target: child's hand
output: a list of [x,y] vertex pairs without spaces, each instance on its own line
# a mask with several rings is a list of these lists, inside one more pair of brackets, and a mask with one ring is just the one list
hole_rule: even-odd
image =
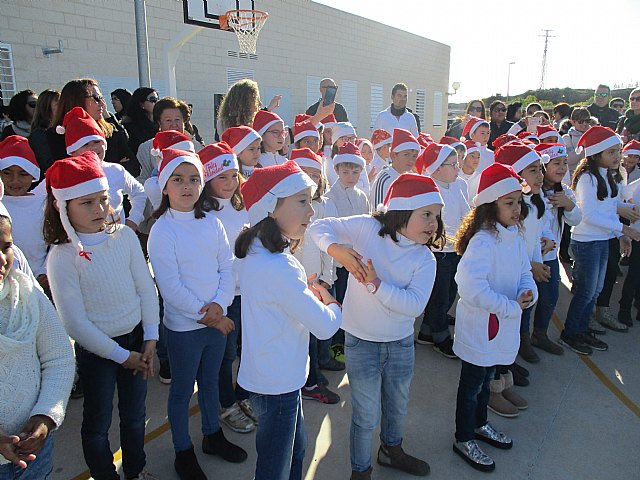
[[18,443],[20,442],[20,437],[13,435],[7,435],[0,433],[0,455],[15,465],[23,469],[27,469],[27,464],[26,462],[35,460],[35,455],[31,454],[21,454],[16,451]]
[[569,211],[573,209],[575,205],[571,198],[563,192],[557,192],[548,196],[547,199],[552,206],[553,207],[562,207]]
[[133,374],[135,375],[140,372],[146,377],[149,366],[143,359],[142,354],[143,353],[131,351],[128,358],[122,365],[124,368],[134,370]]
[[556,247],[556,242],[552,239],[546,237],[542,237],[541,240],[541,251],[543,256],[550,252],[551,251]]
[[624,257],[628,257],[631,255],[632,249],[632,243],[630,238],[626,236],[623,235],[623,236],[619,238],[620,248],[621,255]]
[[618,215],[628,220],[632,223],[636,222],[636,221],[640,220],[640,209],[635,205],[627,207],[625,206],[618,206],[617,211]]
[[365,265],[366,273],[365,278],[363,283],[371,282],[377,278],[378,278],[376,271],[372,263],[372,259],[368,259],[366,266]]
[[148,369],[144,377],[145,379],[149,377],[154,377],[154,372],[153,359],[156,347],[156,340],[148,340],[143,343],[142,356],[143,361],[148,364]]
[[37,276],[37,280],[41,287],[46,290],[47,289],[49,288],[49,284],[47,275],[45,274],[41,274]]
[[328,305],[332,303],[338,303],[335,299],[328,291],[324,286],[320,284],[320,282],[315,281],[309,284],[309,288],[314,294],[323,304]]
[[335,243],[327,248],[327,253],[330,255],[346,268],[360,283],[363,283],[367,274],[366,267],[362,262],[362,256],[351,248],[345,247]]
[[214,302],[205,305],[198,313],[200,314],[204,314],[203,318],[196,322],[207,326],[208,327],[214,327],[220,320],[224,313],[222,307]]
[[44,415],[34,415],[28,420],[19,433],[20,441],[16,446],[16,452],[22,455],[36,455],[41,449],[50,432],[55,429],[56,425],[50,418]]
[[524,292],[516,299],[522,310],[524,310],[529,307],[530,304],[533,300],[533,292],[530,290],[528,290]]
[[223,315],[218,319],[220,320],[209,326],[216,329],[218,329],[223,335],[227,335],[235,329],[235,324],[232,320],[227,317]]
[[334,113],[335,106],[335,102],[332,103],[328,105],[323,105],[323,101],[320,101],[316,113],[312,118],[317,117],[321,119],[321,120]]
[[622,229],[622,231],[623,235],[628,237],[632,240],[636,241],[640,241],[640,231],[639,231],[634,228],[624,225]]
[[372,183],[373,183],[375,179],[378,172],[375,166],[372,166],[371,170],[368,175],[369,182]]
[[545,283],[549,281],[551,277],[550,267],[542,263],[536,262],[531,262],[531,270],[535,281],[541,283]]

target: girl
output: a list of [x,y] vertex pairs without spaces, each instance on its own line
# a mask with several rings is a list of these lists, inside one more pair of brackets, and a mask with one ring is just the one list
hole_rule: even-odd
[[263,167],[283,164],[288,160],[278,152],[284,148],[288,132],[282,119],[275,113],[265,110],[259,110],[255,116],[253,123],[253,129],[262,137],[261,152],[259,163]]
[[77,357],[79,378],[84,390],[83,418],[81,435],[85,460],[93,477],[103,479],[118,479],[108,438],[114,393],[117,387],[120,411],[120,438],[123,454],[123,471],[127,479],[154,479],[146,472],[144,447],[146,379],[154,374],[153,356],[158,335],[159,312],[156,292],[138,240],[133,231],[119,224],[109,203],[107,177],[95,152],[86,152],[81,155],[56,161],[46,173],[47,191],[44,231],[46,242],[52,246],[48,256],[47,269],[54,301],[68,333],[78,344]]
[[229,145],[237,157],[239,167],[239,171],[245,179],[249,178],[253,172],[255,168],[260,168],[263,166],[259,164],[261,153],[260,149],[262,138],[258,132],[247,126],[238,126],[229,128],[222,134],[222,140]]
[[[223,142],[206,146],[198,152],[205,174],[205,187],[204,192],[213,216],[217,217],[224,226],[230,245],[234,244],[237,237],[249,221],[240,190],[240,181],[238,161],[230,146]],[[227,335],[225,348],[219,375],[220,420],[237,433],[248,433],[255,429],[248,393],[237,384],[234,390],[232,367],[238,352],[238,337],[241,331],[241,301],[239,285],[236,283],[234,300],[228,309],[227,315],[234,323],[234,329]]]
[[569,169],[569,179],[572,179],[579,163],[584,158],[584,154],[577,152],[577,147],[581,137],[590,127],[589,121],[590,123],[591,114],[585,107],[574,108],[571,114],[570,121],[572,126],[569,130],[567,134],[563,135],[562,139],[567,148],[568,163]]
[[[372,133],[371,142],[375,150],[374,158],[371,163],[378,173],[379,173],[390,165],[390,155],[392,139],[392,135],[383,129],[377,129]],[[373,184],[372,180],[371,184]]]
[[116,119],[121,122],[126,118],[126,110],[129,102],[132,96],[131,92],[125,88],[118,88],[110,93],[111,101],[112,105],[114,109]]
[[[315,153],[319,152],[321,148],[321,140],[324,136],[315,125],[308,121],[303,121],[294,125],[294,145],[296,149],[304,148],[308,148]],[[325,128],[321,125],[320,131]]]
[[252,406],[259,419],[256,438],[257,461],[255,480],[301,480],[306,438],[300,393],[300,389],[305,383],[308,371],[309,331],[320,339],[328,339],[337,331],[341,321],[341,309],[333,297],[316,280],[309,284],[303,267],[288,251],[294,250],[303,237],[314,211],[311,205],[315,184],[293,161],[281,165],[259,169],[242,185],[242,194],[247,207],[251,226],[240,233],[235,246],[236,260],[242,299],[243,321],[242,339],[243,353],[237,382],[250,392]]
[[311,237],[318,246],[347,268],[350,273],[344,305],[345,355],[353,408],[350,439],[352,479],[358,480],[371,478],[371,444],[374,431],[380,422],[381,430],[377,462],[381,465],[422,476],[429,473],[429,464],[403,452],[402,445],[404,421],[408,411],[409,391],[414,368],[414,321],[424,308],[431,293],[436,271],[436,261],[429,247],[441,247],[444,242],[444,229],[440,216],[443,201],[432,179],[407,172],[401,175],[392,183],[384,203],[384,211],[375,214],[317,220],[310,228]]
[[164,149],[159,171],[159,185],[163,195],[161,204],[154,214],[157,220],[150,232],[148,250],[159,290],[164,300],[164,320],[172,379],[168,402],[168,414],[175,452],[174,468],[182,480],[203,480],[207,478],[199,465],[189,433],[188,409],[195,381],[198,381],[198,400],[202,413],[202,449],[205,454],[217,455],[230,462],[239,463],[247,459],[246,451],[226,440],[218,420],[218,379],[226,343],[226,335],[234,329],[233,321],[226,317],[226,309],[232,303],[234,295],[233,258],[223,226],[219,219],[207,212],[207,196],[201,195],[204,184],[203,166],[197,155],[191,152],[171,149]]
[[640,241],[640,231],[622,224],[617,215],[619,187],[613,176],[612,169],[619,168],[621,152],[621,139],[607,127],[595,126],[585,132],[578,143],[576,151],[579,155],[583,149],[586,157],[579,165],[574,175],[572,187],[575,193],[578,206],[582,213],[582,221],[571,230],[571,247],[575,262],[573,272],[573,297],[569,307],[560,341],[569,348],[579,354],[590,355],[593,349],[605,350],[609,347],[588,330],[589,318],[599,295],[603,287],[609,252],[609,240],[618,237],[622,254],[629,255],[631,247],[631,240]]
[[494,428],[487,420],[487,406],[490,394],[490,383],[494,380],[495,365],[508,365],[514,362],[519,347],[518,334],[522,311],[536,301],[537,293],[525,242],[520,232],[523,219],[521,180],[511,167],[497,163],[490,166],[481,174],[478,193],[474,199],[475,207],[465,219],[456,236],[456,250],[462,257],[455,277],[460,297],[456,310],[454,352],[462,361],[456,406],[456,429],[453,450],[474,468],[483,471],[495,470],[495,462],[477,446],[476,439],[500,448],[507,449],[512,448],[512,440]]
[[640,140],[632,140],[624,146],[622,153],[623,157],[622,160],[622,164],[624,168],[623,173],[626,173],[626,184],[629,184],[640,178],[640,169],[638,165],[640,158]]
[[488,148],[488,143],[491,133],[490,124],[485,120],[475,117],[471,117],[466,124],[462,133],[461,139],[467,140],[471,140],[477,143],[480,154],[480,162],[477,170],[480,173],[486,168],[494,162],[494,152]]
[[[550,228],[554,239],[561,239],[565,225],[574,226],[580,223],[582,216],[580,210],[577,206],[574,194],[568,186],[561,183],[568,169],[568,162],[565,145],[559,144],[541,144],[534,149],[541,155],[544,165],[544,177],[541,195],[547,204]],[[558,244],[554,248],[543,256],[543,262],[549,269],[550,277],[548,282],[536,282],[539,294],[534,319],[534,329],[531,338],[531,345],[556,355],[562,354],[564,349],[548,338],[547,332],[549,324],[559,297],[560,277],[558,255]]]
[[3,368],[2,389],[0,395],[2,407],[0,415],[0,478],[16,478],[35,480],[49,478],[53,467],[53,438],[51,434],[63,421],[75,370],[75,363],[71,347],[66,333],[53,306],[27,274],[15,269],[11,222],[8,217],[0,214],[0,362]]
[[480,161],[480,152],[479,147],[476,142],[469,140],[464,142],[466,152],[460,165],[460,168],[458,174],[460,178],[466,181],[467,185],[467,200],[471,205],[471,201],[477,193],[480,174],[478,168]]
[[372,143],[368,139],[364,138],[357,138],[356,141],[356,145],[360,148],[362,157],[365,159],[366,164],[365,168],[370,185],[374,181],[378,171],[373,163],[372,163],[375,157],[375,151]]
[[[356,132],[354,127],[348,122],[338,122],[332,129],[332,142],[331,157],[325,159],[324,169],[328,182],[329,187],[333,186],[339,177],[335,168],[334,160],[339,150],[344,144],[349,142],[355,144],[356,140]],[[370,185],[366,170],[363,168],[356,184],[356,186],[368,196],[370,191]]]

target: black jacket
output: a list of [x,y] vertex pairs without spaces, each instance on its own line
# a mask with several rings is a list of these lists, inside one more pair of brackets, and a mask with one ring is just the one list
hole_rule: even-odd
[[494,121],[490,121],[490,127],[491,131],[490,136],[488,143],[488,147],[490,150],[494,150],[493,141],[501,135],[506,134],[509,130],[515,123],[505,120],[499,127]]
[[[337,122],[349,122],[346,110],[342,104],[336,102],[335,105],[334,112],[333,112],[336,118]],[[307,108],[306,114],[310,115],[312,116],[316,114],[320,101],[319,101]]]
[[603,107],[600,107],[593,103],[585,108],[587,108],[593,117],[597,117],[601,125],[615,130],[619,121],[620,115],[617,111],[607,106]]

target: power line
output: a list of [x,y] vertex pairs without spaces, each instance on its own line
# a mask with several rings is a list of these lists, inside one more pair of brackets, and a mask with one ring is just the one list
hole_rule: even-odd
[[543,35],[539,35],[540,37],[544,36],[545,40],[544,47],[542,62],[541,74],[540,85],[540,90],[544,89],[546,73],[547,61],[547,55],[549,38],[555,38],[555,36],[549,34],[554,30],[544,29],[542,30],[546,33]]

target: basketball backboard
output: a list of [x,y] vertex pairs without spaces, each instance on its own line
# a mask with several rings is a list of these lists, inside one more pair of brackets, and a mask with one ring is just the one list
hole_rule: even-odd
[[183,0],[184,22],[186,23],[214,29],[220,29],[220,16],[231,10],[255,10],[257,2],[253,0]]

